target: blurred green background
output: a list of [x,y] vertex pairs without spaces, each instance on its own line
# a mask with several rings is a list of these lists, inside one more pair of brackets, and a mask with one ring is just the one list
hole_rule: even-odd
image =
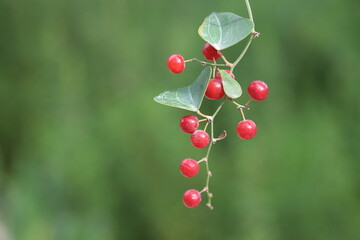
[[[189,157],[200,160],[205,154],[205,149],[194,149],[189,142],[189,135],[182,133],[178,126],[179,119],[188,112],[155,103],[152,97],[165,90],[189,85],[203,68],[197,63],[189,63],[181,75],[170,74],[166,66],[167,56],[178,52],[188,59],[194,57],[202,58],[201,49],[204,42],[197,34],[197,28],[212,11],[229,11],[247,17],[244,1],[215,1],[75,0],[0,0],[0,240],[73,240],[154,239],[158,240],[203,239],[247,240],[360,239],[360,114],[359,93],[360,59],[359,36],[360,8],[357,0],[251,1],[257,30],[262,36],[254,40],[247,54],[234,73],[244,89],[250,81],[258,79],[267,82],[271,90],[267,101],[252,103],[252,109],[245,114],[258,124],[258,135],[247,142],[238,138],[235,128],[242,115],[230,104],[225,105],[215,124],[215,132],[228,131],[228,137],[213,147],[209,161],[212,172],[211,189],[214,195],[214,211],[208,210],[203,203],[195,209],[185,209],[181,200],[183,192],[189,188],[202,189],[205,182],[204,168],[194,179],[182,178],[178,168],[181,160]],[[234,61],[243,48],[243,42],[223,52],[228,59]],[[216,103],[204,99],[203,111],[210,114]],[[245,94],[238,102],[245,103],[249,97]]]

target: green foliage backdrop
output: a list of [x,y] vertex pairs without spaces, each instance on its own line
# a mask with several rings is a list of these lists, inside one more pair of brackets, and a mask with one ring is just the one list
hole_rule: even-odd
[[[356,0],[251,1],[257,30],[262,34],[255,40],[235,73],[243,87],[256,78],[267,82],[270,88],[269,98],[261,103],[253,103],[247,117],[255,121],[259,128],[257,137],[246,142],[237,137],[235,127],[241,116],[232,105],[225,106],[218,118],[216,131],[228,130],[228,138],[214,146],[210,160],[213,175],[212,182],[214,212],[202,205],[195,209],[186,209],[181,202],[182,193],[189,188],[201,188],[204,183],[204,171],[194,179],[183,179],[178,170],[179,162],[186,157],[201,158],[205,150],[194,149],[189,142],[189,136],[179,130],[178,121],[187,111],[165,107],[153,101],[153,97],[162,91],[188,85],[195,80],[202,68],[198,63],[189,63],[181,75],[170,74],[166,66],[167,56],[178,52],[187,59],[201,56],[201,48],[204,42],[197,34],[198,27],[211,12],[229,11],[246,17],[245,2],[232,0],[218,1],[68,0],[1,0],[0,8],[0,239],[5,230],[12,240],[77,240],[154,239],[158,240],[203,239],[247,240],[360,239],[360,160],[359,93],[360,89],[359,6]],[[240,44],[223,52],[233,61],[244,45]],[[211,102],[204,99],[205,112],[213,110]],[[247,98],[245,93],[238,101],[245,102]]]

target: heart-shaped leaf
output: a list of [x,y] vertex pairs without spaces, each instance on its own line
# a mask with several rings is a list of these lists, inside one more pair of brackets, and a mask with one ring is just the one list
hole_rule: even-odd
[[223,81],[223,84],[224,90],[227,96],[233,99],[235,99],[241,96],[242,94],[242,89],[240,85],[236,80],[231,77],[229,73],[228,73],[224,70],[220,70],[220,74]]
[[196,111],[200,108],[204,95],[206,89],[210,78],[211,72],[211,67],[205,67],[196,80],[192,85],[186,87],[168,91],[163,92],[154,98],[155,101],[162,104],[173,107],[185,109],[191,111]]
[[232,13],[228,12],[224,12],[218,13],[214,12],[207,17],[201,25],[198,30],[199,35],[207,42],[213,46],[216,50],[222,50],[234,45],[242,40],[251,33],[254,29],[254,23],[250,19],[241,17]]

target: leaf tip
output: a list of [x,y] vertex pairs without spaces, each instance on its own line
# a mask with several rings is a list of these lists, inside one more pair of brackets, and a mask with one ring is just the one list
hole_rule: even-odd
[[158,103],[163,104],[164,104],[163,97],[161,96],[165,93],[161,93],[163,94],[159,94],[159,95],[154,97],[153,100]]

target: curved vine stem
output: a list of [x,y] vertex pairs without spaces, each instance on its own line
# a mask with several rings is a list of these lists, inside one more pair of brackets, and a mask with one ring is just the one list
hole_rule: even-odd
[[250,0],[245,0],[245,1],[247,8],[249,17],[252,22],[254,22],[252,13],[251,8],[249,1]]
[[[230,70],[230,74],[232,74],[234,69],[236,66],[241,60],[247,51],[252,41],[255,37],[259,36],[259,33],[256,32],[255,29],[254,29],[250,36],[250,37],[245,47],[238,58],[236,60],[232,65]],[[245,0],[245,1],[247,8],[248,13],[250,20],[254,23],[254,28],[255,26],[255,24],[253,18],[253,16],[249,0]]]
[[210,125],[211,127],[211,139],[207,151],[206,155],[204,159],[206,166],[207,175],[206,184],[204,188],[204,190],[207,194],[208,198],[208,203],[206,204],[208,208],[213,209],[213,207],[211,204],[212,194],[209,189],[210,179],[210,178],[212,175],[211,170],[210,172],[209,164],[208,160],[209,156],[212,146],[214,143],[214,120],[216,116],[226,101],[228,99],[224,99],[218,107],[214,113],[211,117]]
[[230,74],[232,74],[234,69],[236,66],[241,60],[245,54],[249,47],[251,43],[255,36],[256,35],[251,34],[251,35],[247,43],[247,44],[243,50],[240,55],[232,65],[231,69],[230,70]]

